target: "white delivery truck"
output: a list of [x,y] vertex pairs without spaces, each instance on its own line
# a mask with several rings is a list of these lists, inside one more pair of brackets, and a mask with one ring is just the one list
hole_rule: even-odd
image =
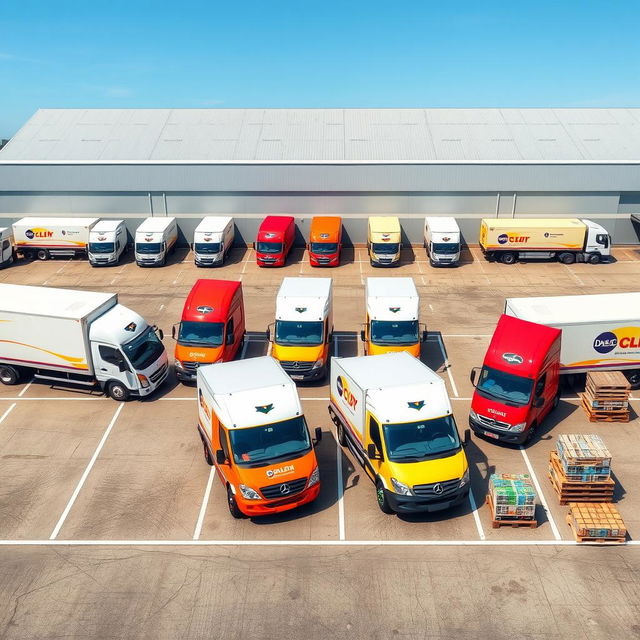
[[175,217],[149,217],[140,224],[135,233],[135,255],[136,263],[140,266],[162,266],[166,264],[169,253],[174,251],[178,236],[177,223]]
[[556,328],[562,331],[561,343],[560,374],[574,374],[605,370],[621,370],[635,389],[640,386],[640,292],[549,297],[511,298],[505,301],[505,314],[528,321]]
[[424,243],[431,266],[448,265],[457,265],[460,257],[461,237],[460,230],[455,218],[451,217],[434,216],[425,218],[424,237]]
[[200,266],[219,266],[223,264],[226,255],[233,245],[234,237],[234,223],[232,217],[212,216],[207,216],[199,223],[194,232],[193,250],[195,265]]
[[15,259],[15,249],[13,233],[11,228],[0,228],[0,267],[4,267],[13,263]]
[[565,264],[571,264],[577,261],[582,261],[596,264],[611,255],[611,237],[605,228],[591,220],[572,218],[486,218],[481,220],[479,244],[487,260],[498,260],[506,264],[513,264],[519,259],[546,259],[555,258]]
[[97,384],[114,399],[124,401],[131,396],[149,396],[162,384],[168,375],[168,359],[162,341],[162,331],[148,325],[140,315],[118,303],[116,294],[102,293],[20,285],[0,284],[0,382],[9,386],[32,375],[36,378],[53,382],[92,387]]
[[127,230],[124,220],[101,220],[90,230],[88,253],[89,261],[92,266],[99,266],[114,265],[118,263],[120,258],[127,248]]
[[466,500],[470,489],[468,464],[463,447],[471,433],[466,430],[464,443],[460,439],[444,380],[418,360],[407,353],[401,352],[368,357],[334,358],[332,362],[329,413],[337,429],[337,440],[343,446],[347,446],[376,486],[376,494],[379,507],[385,513],[401,513],[447,509]]
[[86,255],[90,232],[93,227],[99,222],[99,218],[79,218],[71,217],[67,218],[47,217],[24,217],[12,225],[16,247],[25,258],[32,259],[47,260],[51,257],[61,256],[72,257],[79,255]]

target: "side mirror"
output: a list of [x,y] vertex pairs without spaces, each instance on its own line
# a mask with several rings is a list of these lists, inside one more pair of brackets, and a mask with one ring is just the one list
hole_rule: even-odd
[[478,367],[474,367],[471,372],[470,375],[470,381],[471,383],[475,388],[476,384],[476,378],[478,374],[478,372],[480,368]]
[[215,456],[216,458],[216,463],[219,465],[225,464],[227,460],[223,451],[221,450],[216,450]]
[[374,459],[377,457],[377,453],[376,446],[372,443],[370,443],[367,447],[367,455],[369,459]]
[[360,332],[360,340],[363,342],[365,342],[365,331],[363,328]]
[[274,325],[270,324],[267,328],[265,333],[267,340],[271,342],[272,340],[272,334],[271,327]]
[[466,446],[470,443],[471,439],[471,430],[467,428],[464,432],[464,439],[463,443],[465,447]]
[[164,333],[162,329],[157,329],[157,334],[160,341],[162,341],[164,337]]
[[171,334],[173,339],[175,340],[176,338],[177,329],[176,331],[177,325],[173,325],[172,328],[172,332]]
[[534,402],[534,407],[537,408],[542,408],[544,405],[544,398],[542,397],[537,397]]
[[321,427],[316,427],[315,432],[315,440],[314,445],[316,445],[320,443],[322,439],[322,431]]

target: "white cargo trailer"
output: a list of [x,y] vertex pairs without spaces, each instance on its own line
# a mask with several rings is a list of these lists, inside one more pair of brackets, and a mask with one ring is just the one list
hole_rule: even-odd
[[149,217],[143,221],[137,229],[135,235],[135,255],[136,263],[140,266],[162,266],[166,264],[169,253],[174,251],[178,236],[177,223],[175,217]]
[[99,266],[114,265],[118,263],[120,258],[127,248],[127,230],[124,220],[100,220],[93,228],[90,233],[88,251],[89,261],[92,266]]
[[9,284],[0,284],[0,383],[11,385],[33,376],[38,379],[92,387],[97,384],[115,400],[125,400],[132,396],[147,396],[154,392],[168,376],[168,360],[162,341],[162,332],[148,325],[140,315],[117,303],[117,294],[101,293]]
[[551,297],[512,298],[505,301],[505,314],[528,321],[560,329],[562,333],[561,344],[561,374],[583,373],[594,370],[622,370],[634,387],[640,384],[640,292]]
[[194,259],[196,266],[219,266],[223,264],[226,255],[233,245],[234,237],[234,225],[233,218],[220,216],[207,216],[199,223],[194,232],[194,240],[193,245]]
[[47,260],[51,257],[66,256],[86,255],[90,232],[93,227],[99,222],[99,218],[25,217],[16,222],[12,226],[16,246],[25,258],[32,259]]

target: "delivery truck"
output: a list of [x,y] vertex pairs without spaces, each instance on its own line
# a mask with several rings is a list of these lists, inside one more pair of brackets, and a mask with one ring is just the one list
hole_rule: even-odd
[[611,256],[611,235],[600,225],[587,219],[567,218],[485,218],[481,220],[479,245],[487,260],[498,260],[506,264],[513,264],[519,259],[533,260],[555,258],[564,264],[570,264],[579,261],[595,264]]
[[525,320],[562,330],[562,344],[560,368],[560,375],[581,374],[596,370],[621,370],[634,388],[640,387],[640,292],[545,297],[511,298],[505,301],[505,314]]
[[197,370],[200,366],[234,359],[244,343],[245,331],[245,316],[241,281],[199,279],[193,286],[185,302],[180,323],[172,327],[172,336],[176,341],[174,367],[176,377],[183,382],[195,382]]
[[148,324],[140,315],[118,303],[117,294],[101,293],[22,285],[0,284],[0,381],[7,385],[13,385],[32,376],[40,380],[92,388],[97,385],[115,400],[125,401],[132,396],[149,396],[167,379],[168,369],[167,355],[162,342],[162,331]]
[[460,230],[455,218],[451,217],[435,216],[435,217],[425,217],[424,236],[424,243],[431,266],[454,266],[458,264],[460,256],[461,246],[461,237]]
[[89,237],[88,254],[90,264],[95,267],[100,266],[117,265],[122,255],[126,252],[128,245],[128,235],[126,226],[124,220],[101,220],[91,229]]
[[366,316],[364,326],[360,333],[365,355],[377,355],[390,352],[405,351],[416,357],[420,358],[421,344],[427,337],[426,325],[419,325],[419,296],[413,279],[409,277],[397,278],[368,277],[365,283]]
[[14,262],[16,255],[13,233],[11,228],[0,228],[0,268],[6,267]]
[[142,222],[135,232],[135,258],[138,266],[165,266],[169,254],[174,251],[178,236],[177,224],[175,217],[149,217]]
[[295,219],[290,216],[278,216],[270,215],[264,219],[259,228],[256,241],[254,245],[257,265],[262,267],[271,266],[284,266],[286,262],[287,257],[293,246],[295,235]]
[[219,363],[199,368],[197,374],[198,404],[198,431],[203,445],[205,461],[214,466],[226,493],[227,504],[232,517],[271,515],[298,507],[316,499],[320,491],[320,476],[314,447],[321,440],[322,432],[318,426],[315,431],[315,441],[311,438],[295,384],[273,358],[266,356],[225,363]]
[[444,380],[417,359],[406,353],[391,353],[372,357],[334,358],[332,362],[329,413],[336,427],[338,442],[349,449],[375,486],[378,505],[384,513],[405,513],[448,509],[466,500],[470,491],[469,470],[464,448],[469,439],[469,430],[465,434],[464,442],[460,439]]
[[331,344],[333,333],[332,278],[313,278],[285,277],[282,282],[276,298],[276,321],[267,330],[267,337],[272,343],[271,354],[281,365],[284,370],[296,381],[311,381],[325,378],[328,369]]
[[342,245],[342,218],[335,216],[317,216],[312,219],[310,228],[309,241],[307,247],[311,266],[338,266],[340,262],[340,257]]
[[401,248],[401,229],[398,217],[387,216],[385,217],[370,217],[368,220],[368,236],[367,245],[371,266],[396,266],[400,264]]
[[221,266],[224,262],[225,257],[233,246],[235,225],[232,217],[216,216],[207,216],[201,220],[194,232],[193,251],[195,264],[200,267],[215,266]]
[[23,257],[30,259],[48,260],[52,257],[74,257],[78,255],[86,255],[90,232],[95,225],[99,222],[99,218],[25,217],[16,222],[12,226],[16,247]]

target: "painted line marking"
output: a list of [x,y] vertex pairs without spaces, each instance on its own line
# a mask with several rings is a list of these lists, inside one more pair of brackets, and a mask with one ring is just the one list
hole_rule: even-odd
[[179,270],[177,275],[172,284],[175,285],[177,284],[180,277],[183,271],[182,269],[180,270]]
[[161,304],[159,308],[159,311],[162,311],[164,309],[165,305],[163,304]]
[[471,488],[468,495],[471,508],[480,540],[484,541],[486,538],[483,529],[472,489]]
[[580,286],[583,287],[585,286],[584,282],[581,279],[568,265],[561,265],[564,266],[566,270],[570,273]]
[[0,418],[0,424],[3,422],[10,413],[16,406],[16,405],[15,401],[3,414]]
[[193,536],[193,540],[199,540],[206,512],[216,469],[212,465],[207,482],[203,499]]
[[113,285],[116,281],[118,278],[118,276],[115,277],[111,280],[110,285]]
[[25,394],[30,387],[32,385],[33,381],[30,381],[20,392],[17,396],[21,398]]
[[338,502],[339,536],[339,541],[344,541],[346,537],[345,530],[344,498],[343,472],[342,463],[342,448],[336,439],[337,455],[336,463],[337,473],[337,494]]
[[[433,306],[429,303],[428,305],[430,310],[433,312],[434,311]],[[424,277],[423,280],[424,282]]]
[[458,389],[457,388],[451,372],[451,366],[448,360],[444,346],[444,344],[441,336],[438,333],[437,337],[441,351],[444,361],[445,368],[447,372],[453,392],[455,397],[459,397]]
[[537,492],[544,510],[546,514],[554,536],[555,540],[562,540],[562,538],[550,511],[545,497],[525,449],[522,445],[519,447],[525,463],[534,483]]
[[94,464],[121,412],[125,405],[122,402],[115,412],[96,449],[76,487],[62,514],[50,536],[50,540],[55,540],[68,515]]

